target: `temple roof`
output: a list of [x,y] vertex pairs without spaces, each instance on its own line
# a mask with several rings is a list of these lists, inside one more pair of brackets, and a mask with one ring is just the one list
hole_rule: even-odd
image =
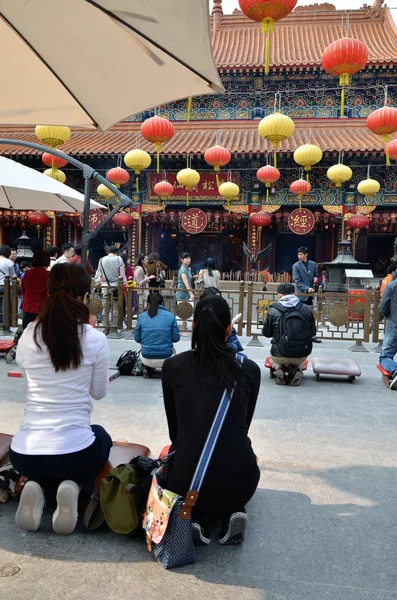
[[[314,66],[321,65],[321,55],[325,48],[332,42],[346,35],[346,24],[349,23],[348,36],[360,39],[366,44],[369,50],[369,64],[378,64],[397,63],[396,49],[397,45],[397,29],[388,8],[382,8],[383,0],[375,0],[374,6],[348,11],[336,10],[332,4],[315,4],[311,6],[299,7],[285,19],[275,23],[275,30],[271,38],[271,47],[270,66],[277,67]],[[261,32],[261,24],[248,19],[237,9],[233,15],[213,15],[213,47],[216,63],[219,69],[251,67],[263,67],[264,37]]]
[[[258,121],[243,121],[185,122],[174,122],[175,133],[172,139],[163,145],[163,154],[202,154],[212,145],[218,143],[225,146],[234,154],[270,152],[270,146],[267,141],[261,138],[258,133]],[[288,140],[280,144],[280,152],[292,152],[299,146],[307,142],[307,136],[310,132],[310,142],[319,145],[324,152],[337,152],[341,151],[364,152],[382,151],[384,146],[381,138],[368,130],[365,119],[318,119],[312,120],[301,119],[295,122],[296,127],[294,135]],[[153,144],[144,140],[140,134],[137,142],[137,135],[140,131],[141,123],[123,122],[103,133],[91,130],[73,130],[70,140],[59,149],[75,156],[86,155],[122,154],[136,147],[138,142],[140,148],[153,154]],[[33,127],[0,126],[0,137],[34,142],[38,142]],[[0,145],[0,155],[14,156],[23,155],[36,155],[36,151],[28,148]]]

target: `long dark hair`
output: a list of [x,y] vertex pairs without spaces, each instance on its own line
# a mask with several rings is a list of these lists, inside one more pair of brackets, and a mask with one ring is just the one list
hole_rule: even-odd
[[155,253],[150,253],[148,257],[148,263],[151,264],[155,263],[161,260],[159,254]]
[[164,301],[162,295],[156,292],[151,292],[148,297],[147,304],[148,302],[148,314],[151,318],[157,315],[159,305],[164,305]]
[[88,323],[89,315],[89,309],[81,300],[91,289],[91,277],[82,265],[67,263],[59,263],[54,265],[50,272],[47,285],[48,297],[44,299],[40,305],[34,333],[34,339],[37,345],[40,346],[37,340],[39,328],[41,337],[49,352],[55,371],[65,371],[70,368],[78,368],[82,360],[82,351],[79,333],[82,331],[82,324]]
[[143,263],[143,259],[145,258],[146,254],[140,253],[142,254],[139,254],[136,260],[135,267],[141,267],[145,272],[146,270],[146,268],[144,264]]
[[213,258],[208,258],[205,263],[205,265],[208,271],[208,275],[211,276],[213,275],[213,270],[215,270],[215,262]]
[[194,325],[192,337],[192,349],[195,350],[194,355],[199,364],[200,369],[204,371],[211,371],[222,384],[230,390],[237,377],[240,372],[240,367],[235,358],[235,352],[226,345],[226,332],[231,322],[231,315],[229,306],[225,299],[219,296],[210,296],[201,299],[197,305],[194,314]]

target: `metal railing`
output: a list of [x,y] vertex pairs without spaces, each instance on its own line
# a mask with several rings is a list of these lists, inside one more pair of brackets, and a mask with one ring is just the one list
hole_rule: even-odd
[[[380,344],[384,335],[386,324],[379,312],[380,293],[378,288],[374,289],[369,287],[364,290],[354,290],[354,294],[347,294],[323,292],[309,295],[313,298],[313,308],[317,330],[317,337],[324,340],[341,340],[352,341],[359,345],[370,342]],[[151,290],[162,293],[165,308],[182,321],[182,317],[178,313],[181,303],[176,302],[175,294],[179,291],[187,291],[172,287],[158,288],[144,288],[134,287],[131,279],[126,287],[120,277],[117,286],[102,286],[93,284],[89,307],[91,314],[96,316],[96,327],[108,330],[118,337],[121,330],[132,332],[135,327],[138,316],[147,309],[147,298]],[[246,334],[254,345],[261,345],[259,339],[269,306],[279,299],[276,292],[258,290],[253,282],[241,281],[232,288],[221,285],[222,296],[226,299],[230,307],[233,316],[240,312],[243,316],[236,326],[238,335]],[[4,328],[17,327],[22,316],[18,313],[20,290],[17,278],[5,277],[3,291],[0,290],[0,325]],[[196,305],[202,295],[203,290],[195,290],[192,308]]]

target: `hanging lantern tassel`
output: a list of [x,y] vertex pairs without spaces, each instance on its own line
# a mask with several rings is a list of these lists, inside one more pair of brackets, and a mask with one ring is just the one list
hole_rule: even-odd
[[308,169],[306,169],[307,171],[306,180],[309,184],[310,182],[309,172]]
[[162,149],[161,143],[157,142],[155,144],[155,150],[157,154],[157,173],[160,173],[160,153]]
[[390,166],[391,164],[390,159],[389,148],[388,144],[390,140],[389,135],[387,134],[383,134],[382,137],[383,142],[386,144],[385,150],[386,162],[386,166]]
[[300,195],[298,196],[299,204],[299,211],[303,210],[302,209],[302,195]]
[[342,88],[341,91],[341,98],[340,113],[340,117],[344,117],[345,115],[345,86],[349,84],[349,74],[345,73],[344,73],[340,75],[339,83]]
[[265,45],[264,68],[264,72],[267,76],[269,74],[270,58],[270,34],[274,33],[274,21],[272,17],[262,19],[262,33],[266,36],[265,41]]
[[187,189],[186,196],[186,206],[189,206],[189,192]]
[[137,174],[136,177],[136,193],[139,193],[139,174]]
[[189,123],[191,115],[192,101],[192,97],[190,97],[188,98],[187,109],[187,120]]
[[269,198],[269,188],[267,185],[266,190],[266,205],[268,204]]
[[219,188],[221,184],[218,173],[216,173],[216,182],[217,188],[219,191]]
[[274,168],[277,168],[277,154],[278,153],[274,152],[274,159],[273,161],[274,165],[273,164]]

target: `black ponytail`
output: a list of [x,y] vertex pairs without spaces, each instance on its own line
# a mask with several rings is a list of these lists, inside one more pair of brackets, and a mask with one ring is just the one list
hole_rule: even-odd
[[199,364],[199,368],[204,371],[211,371],[221,383],[230,390],[234,383],[240,372],[240,367],[235,358],[235,352],[226,345],[226,340],[227,330],[231,323],[231,315],[229,306],[223,298],[219,296],[209,296],[200,300],[196,307],[194,315],[194,325],[192,337],[192,349],[196,351],[194,354]]
[[148,314],[151,318],[157,315],[159,305],[163,305],[164,303],[163,297],[158,293],[156,292],[151,292],[148,297]]
[[80,337],[83,324],[88,323],[89,315],[89,308],[81,301],[91,288],[91,278],[83,266],[69,263],[61,263],[53,265],[48,280],[48,297],[43,300],[40,305],[34,333],[34,339],[37,345],[40,346],[37,340],[39,329],[41,337],[49,352],[53,366],[56,372],[79,367],[83,358]]

